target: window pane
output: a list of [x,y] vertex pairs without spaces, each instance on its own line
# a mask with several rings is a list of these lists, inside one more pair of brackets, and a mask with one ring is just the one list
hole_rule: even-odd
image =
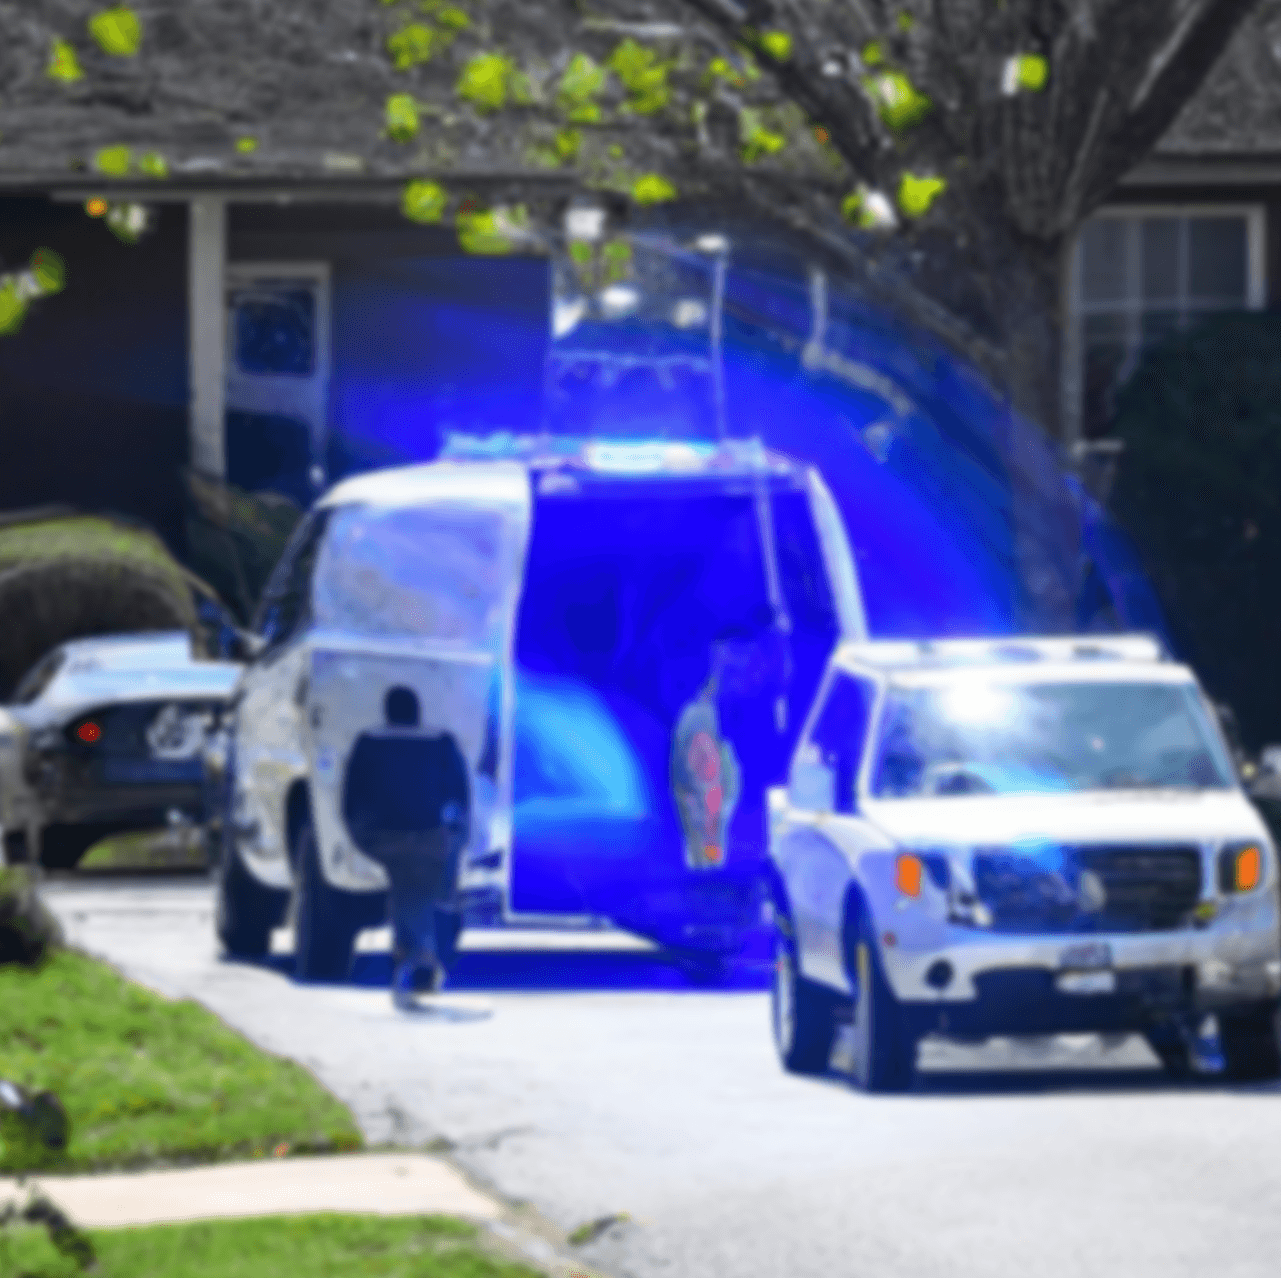
[[314,365],[314,296],[308,288],[274,286],[270,281],[262,281],[253,288],[237,291],[234,296],[236,363],[242,372],[254,374],[311,375]]
[[1226,305],[1244,305],[1246,298],[1246,221],[1243,217],[1192,218],[1189,229],[1189,252],[1190,294],[1195,299],[1215,299]]
[[1114,389],[1127,361],[1128,350],[1123,317],[1112,315],[1086,316],[1083,327],[1083,402],[1082,421],[1083,433],[1087,438],[1096,436],[1106,430],[1112,415]]
[[1121,218],[1099,218],[1087,224],[1081,239],[1082,265],[1081,276],[1082,302],[1122,301],[1126,295],[1126,259],[1127,223]]
[[1178,243],[1180,224],[1179,218],[1144,218],[1141,229],[1142,247],[1142,289],[1145,302],[1176,299],[1179,291],[1178,268]]
[[409,635],[493,648],[501,642],[501,625],[508,583],[502,572],[500,516],[493,511],[443,503],[432,506],[384,509],[347,506],[338,515],[320,553],[313,590],[318,623],[367,635]]
[[1182,327],[1180,313],[1173,310],[1146,311],[1141,320],[1141,336],[1142,344],[1146,349],[1159,344],[1162,340]]

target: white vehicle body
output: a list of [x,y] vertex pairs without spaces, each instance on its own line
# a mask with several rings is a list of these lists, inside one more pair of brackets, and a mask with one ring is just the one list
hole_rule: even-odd
[[[1276,853],[1263,822],[1241,789],[1211,711],[1190,670],[1165,659],[1157,642],[1141,635],[1055,639],[845,644],[835,654],[792,763],[789,787],[771,790],[771,858],[776,874],[776,909],[786,916],[799,977],[841,999],[860,998],[859,962],[876,962],[911,1042],[930,1031],[968,1035],[1142,1029],[1164,1017],[1266,1006],[1281,994],[1281,934]],[[1131,696],[1180,701],[1199,734],[1194,764],[1209,784],[1146,784],[1114,767],[1115,784],[1046,791],[1044,778],[1022,784],[1006,765],[1005,782],[989,786],[982,762],[951,761],[925,766],[896,794],[885,780],[888,765],[917,755],[895,754],[888,707],[1020,705],[1024,695],[1074,702]],[[821,725],[838,688],[860,709],[850,758],[835,760]],[[1254,848],[1247,891],[1230,883],[1232,858]],[[1080,747],[1101,757],[1111,746],[1100,734]],[[846,794],[839,794],[839,769],[847,769]]]
[[[327,493],[296,532],[266,588],[256,627],[265,646],[245,671],[226,744],[224,862],[238,861],[249,875],[224,884],[220,933],[227,945],[248,953],[261,945],[267,921],[293,892],[295,914],[312,909],[305,892],[327,896],[351,926],[371,926],[388,883],[383,867],[359,850],[344,817],[345,775],[356,739],[384,725],[384,699],[392,688],[410,688],[421,708],[420,735],[452,738],[467,768],[469,832],[457,883],[465,902],[481,901],[485,919],[564,926],[620,925],[609,908],[513,908],[513,785],[517,684],[514,650],[534,522],[546,502],[573,504],[579,486],[669,484],[683,492],[730,484],[761,527],[761,543],[773,547],[769,494],[785,491],[804,503],[814,526],[816,568],[831,594],[834,637],[814,661],[809,685],[792,713],[788,752],[832,641],[867,634],[857,579],[837,509],[818,474],[740,440],[720,445],[597,443],[527,456],[448,460],[354,477]],[[732,878],[752,920],[759,916],[759,871],[765,856],[763,794],[756,860],[688,878],[711,888]],[[315,889],[299,889],[295,840],[304,819],[314,834]],[[237,892],[244,898],[241,930],[232,920]],[[324,970],[342,968],[337,947]]]

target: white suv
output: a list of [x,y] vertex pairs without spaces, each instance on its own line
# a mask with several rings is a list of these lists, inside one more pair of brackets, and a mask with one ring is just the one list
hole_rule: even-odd
[[930,1032],[960,1038],[1069,1032],[1142,1032],[1169,1071],[1221,1068],[1236,1078],[1281,1074],[1281,945],[1276,854],[1264,825],[1243,792],[1208,703],[1190,670],[1165,658],[1158,641],[1139,635],[1033,639],[846,643],[836,650],[792,761],[788,787],[770,790],[772,909],[775,924],[774,1035],[784,1067],[801,1073],[826,1070],[838,1024],[852,1021],[854,1078],[868,1090],[897,1090],[911,1082],[918,1041]]

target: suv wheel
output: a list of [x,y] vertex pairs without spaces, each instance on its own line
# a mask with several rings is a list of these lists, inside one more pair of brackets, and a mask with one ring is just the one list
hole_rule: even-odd
[[229,821],[224,820],[216,881],[215,904],[215,931],[227,954],[232,957],[263,958],[269,952],[271,931],[282,920],[288,901],[288,892],[262,885],[243,864],[235,844]]
[[771,995],[771,1019],[775,1045],[781,1064],[791,1073],[818,1074],[827,1071],[835,1034],[835,1014],[839,997],[801,975],[791,919],[776,909],[773,943]]
[[1218,1018],[1226,1074],[1232,1078],[1243,1080],[1259,1080],[1272,1079],[1281,1075],[1281,1007],[1275,1001],[1235,1013],[1219,1013]]
[[344,892],[331,886],[323,875],[313,823],[309,815],[298,824],[294,833],[293,850],[298,895],[295,922],[295,978],[302,981],[342,981],[349,975],[356,936],[362,923]]
[[915,1071],[916,1037],[911,1032],[902,1008],[885,976],[870,915],[865,904],[859,898],[854,904],[852,935],[847,940],[847,961],[856,993],[854,1003],[854,1047],[852,1072],[854,1083],[867,1092],[896,1092],[905,1090],[911,1085]]

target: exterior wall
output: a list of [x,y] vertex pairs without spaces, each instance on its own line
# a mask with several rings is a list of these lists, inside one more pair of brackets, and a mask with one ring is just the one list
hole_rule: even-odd
[[183,545],[180,470],[187,460],[188,367],[186,293],[186,212],[179,206],[158,209],[155,229],[135,246],[123,244],[78,204],[58,204],[42,198],[4,198],[0,200],[0,259],[7,270],[24,266],[36,248],[45,245],[64,256],[68,281],[63,293],[34,303],[17,335],[0,336],[0,510],[55,503],[126,514],[155,526],[176,550]]
[[447,431],[529,430],[536,425],[540,408],[549,305],[546,260],[527,257],[473,257],[461,253],[451,230],[412,226],[393,205],[232,205],[228,212],[228,262],[327,262],[330,267],[331,325],[328,478],[370,465],[434,457]]

